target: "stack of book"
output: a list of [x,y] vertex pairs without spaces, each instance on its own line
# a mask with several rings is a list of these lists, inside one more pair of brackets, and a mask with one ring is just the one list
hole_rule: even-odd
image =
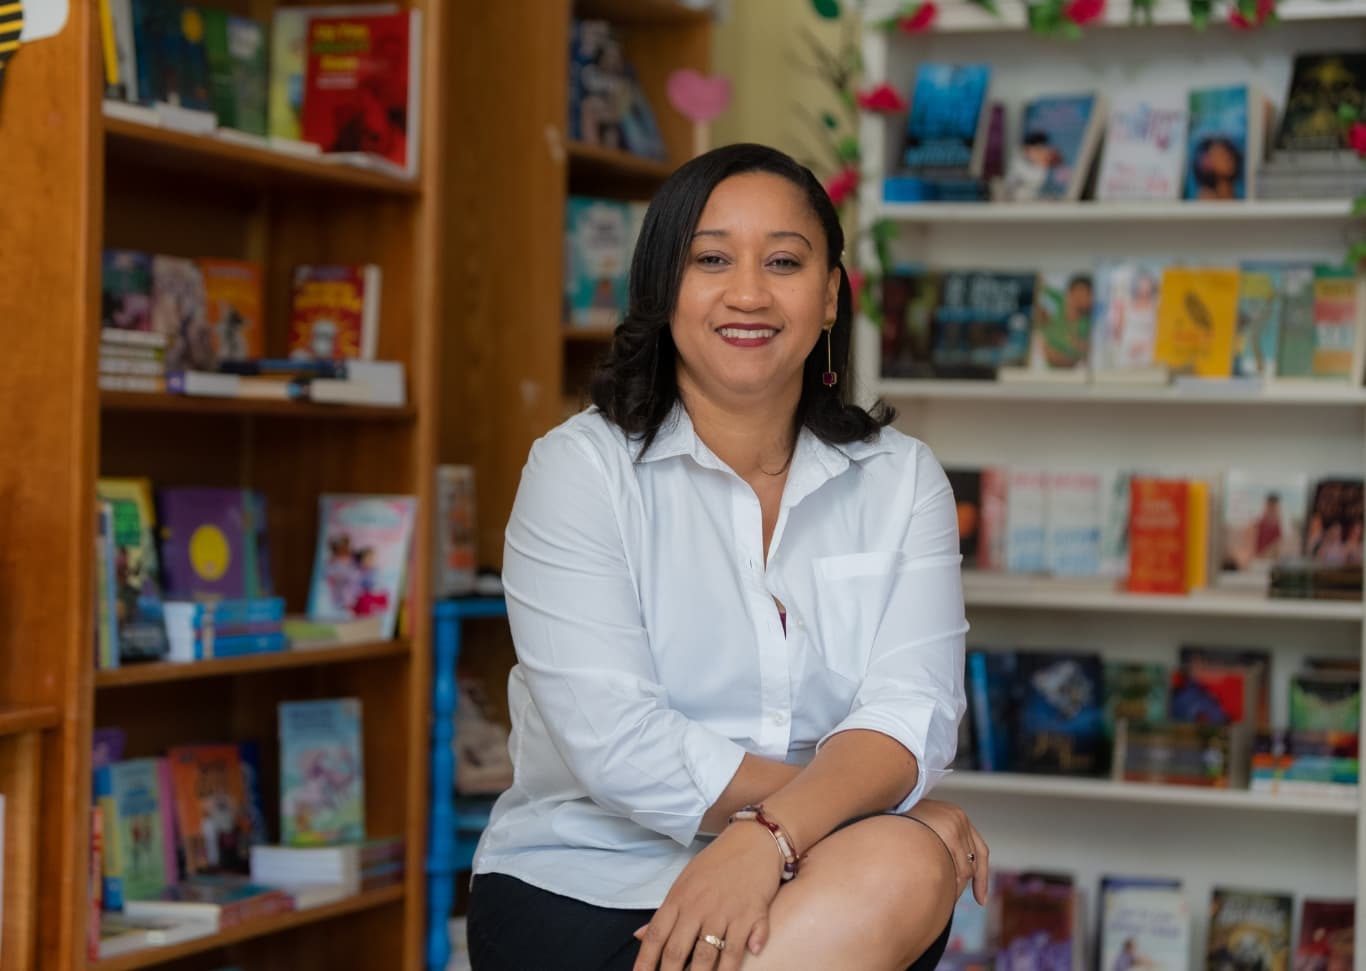
[[251,855],[251,878],[257,883],[284,888],[294,900],[299,909],[320,905],[361,892],[397,884],[403,880],[405,844],[398,836],[327,846],[313,847],[262,845],[253,847]]

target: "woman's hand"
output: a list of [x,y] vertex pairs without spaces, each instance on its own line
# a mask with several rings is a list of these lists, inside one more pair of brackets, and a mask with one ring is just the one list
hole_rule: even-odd
[[960,896],[970,880],[973,884],[974,896],[978,903],[985,906],[988,898],[988,869],[989,851],[986,844],[961,808],[953,804],[933,799],[922,799],[906,814],[932,829],[945,845],[952,859],[957,879],[957,891]]
[[[633,971],[680,971],[686,966],[692,971],[738,971],[746,948],[757,954],[767,940],[769,908],[780,886],[783,859],[771,834],[758,823],[742,821],[727,826],[712,844],[696,855],[681,872],[649,924],[635,932],[642,945]],[[702,939],[706,934],[726,943],[723,950]]]

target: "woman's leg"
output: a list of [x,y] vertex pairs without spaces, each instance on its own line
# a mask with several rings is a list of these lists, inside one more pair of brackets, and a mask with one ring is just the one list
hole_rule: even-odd
[[[770,936],[761,956],[746,955],[743,971],[825,971],[842,967],[863,971],[903,971],[935,944],[949,922],[957,895],[957,880],[951,859],[935,832],[916,822],[889,814],[868,818],[835,832],[810,850],[797,878],[779,891],[770,913]],[[745,941],[727,941],[727,947],[744,947]]]

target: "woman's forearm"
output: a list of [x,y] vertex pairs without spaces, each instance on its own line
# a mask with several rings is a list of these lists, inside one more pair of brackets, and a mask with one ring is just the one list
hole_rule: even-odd
[[702,819],[701,833],[716,834],[723,829],[732,814],[748,805],[763,802],[790,782],[802,771],[802,767],[747,753],[731,781]]

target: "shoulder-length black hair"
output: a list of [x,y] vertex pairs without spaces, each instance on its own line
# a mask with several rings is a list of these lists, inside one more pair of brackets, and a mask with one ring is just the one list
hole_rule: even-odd
[[836,320],[831,333],[831,361],[840,379],[832,389],[821,382],[826,365],[825,340],[819,340],[804,364],[801,394],[794,419],[795,430],[804,426],[829,445],[871,439],[896,416],[894,411],[880,400],[870,412],[852,402],[847,370],[853,314],[851,286],[841,260],[845,238],[834,206],[820,182],[808,168],[776,149],[756,144],[735,144],[712,150],[684,164],[664,183],[650,204],[639,235],[630,269],[628,310],[591,382],[591,400],[608,419],[641,443],[640,455],[646,452],[679,398],[676,376],[676,351],[670,328],[698,220],[714,188],[729,176],[760,171],[784,177],[801,190],[822,226],[826,240],[826,267],[840,270]]

